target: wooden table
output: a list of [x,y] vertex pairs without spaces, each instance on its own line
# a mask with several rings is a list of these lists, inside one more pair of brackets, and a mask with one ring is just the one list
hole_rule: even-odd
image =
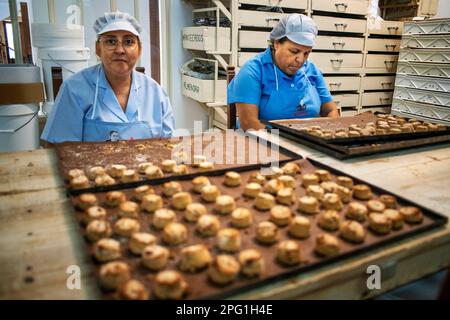
[[[62,181],[58,175],[54,150],[37,150],[32,152],[0,153],[0,299],[80,299],[100,297],[97,285],[93,276],[89,258],[84,251],[84,239],[80,236],[73,212],[65,193]],[[238,295],[232,298],[245,299],[332,298],[353,299],[372,297],[429,274],[450,266],[450,224],[442,228],[416,236],[411,239],[332,264],[317,270],[303,273],[295,277]],[[450,215],[450,146],[416,148],[412,151],[403,151],[345,161],[336,160],[317,151],[280,138],[280,144],[302,155],[321,161],[338,169],[422,204],[442,214]],[[381,267],[381,290],[367,290],[367,266],[374,264]],[[81,289],[68,290],[66,284],[68,275],[65,270],[71,265],[78,265],[81,269]]]

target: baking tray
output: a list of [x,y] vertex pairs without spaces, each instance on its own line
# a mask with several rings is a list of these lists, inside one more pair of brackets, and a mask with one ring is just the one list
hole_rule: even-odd
[[320,151],[341,160],[364,156],[372,155],[386,152],[413,148],[418,147],[436,145],[450,142],[450,134],[433,137],[411,139],[400,141],[381,141],[378,143],[370,143],[362,144],[358,143],[354,144],[336,144],[305,138],[280,130],[279,135],[286,138]]
[[[333,176],[331,181],[335,181],[337,176],[347,176],[352,178],[355,184],[363,183],[370,186],[375,198],[381,194],[395,195],[400,206],[415,206],[420,208],[424,215],[424,221],[418,225],[405,224],[402,230],[392,231],[389,235],[379,236],[367,230],[365,242],[361,244],[350,244],[340,238],[341,252],[338,256],[330,258],[322,258],[313,253],[316,234],[324,232],[316,225],[317,216],[306,215],[312,221],[311,236],[305,240],[296,240],[302,248],[302,263],[294,267],[284,267],[275,262],[276,244],[269,246],[258,245],[253,236],[256,223],[269,219],[269,213],[258,211],[253,208],[253,200],[248,200],[241,196],[248,177],[254,170],[241,171],[242,185],[236,188],[228,188],[223,185],[223,176],[219,175],[210,177],[210,181],[221,189],[222,193],[231,195],[235,198],[237,206],[250,208],[253,213],[253,224],[247,229],[241,230],[242,244],[242,249],[255,248],[261,251],[265,259],[266,267],[266,273],[258,279],[248,279],[240,276],[232,284],[222,287],[211,284],[207,279],[206,270],[194,274],[182,273],[190,288],[186,299],[217,299],[228,298],[255,288],[261,288],[276,281],[286,280],[301,273],[319,268],[336,262],[381,248],[385,246],[417,235],[421,233],[447,224],[447,218],[402,197],[388,192],[383,189],[313,160],[302,159],[294,161],[300,164],[303,173],[309,173],[318,168],[328,170]],[[175,210],[177,214],[179,222],[183,222],[188,228],[189,232],[188,242],[178,247],[171,247],[173,259],[171,259],[166,269],[177,269],[178,258],[177,253],[181,247],[192,244],[203,243],[210,248],[214,257],[218,251],[214,248],[215,238],[206,238],[198,237],[194,231],[194,224],[188,223],[181,219],[183,212]],[[131,266],[132,278],[142,281],[150,291],[155,273],[147,270],[139,265],[139,257],[133,256],[128,252],[126,244],[122,244],[123,261],[125,261]],[[151,220],[151,214],[141,213],[139,220],[141,224],[141,231],[148,231],[160,238],[160,232],[149,227]],[[191,182],[183,177],[173,177],[180,180],[184,191],[190,191]],[[299,185],[301,176],[297,175],[296,197],[304,195],[306,191]],[[222,227],[229,227],[230,216],[217,215],[221,221]],[[200,202],[206,205],[209,214],[213,208],[199,199],[199,195],[191,193],[194,202]],[[280,240],[291,239],[287,234],[286,227],[279,229]],[[100,265],[92,258],[95,277],[98,277]],[[102,297],[110,300],[116,296],[111,292],[103,292]],[[117,219],[114,215],[116,208],[108,212],[110,223]],[[153,185],[157,194],[161,194],[162,185]],[[100,202],[105,197],[105,192],[96,192]],[[123,189],[128,198],[131,198],[132,189]],[[87,251],[92,254],[94,245],[88,242]],[[77,196],[71,196],[71,201],[75,207],[77,203]],[[82,211],[75,211],[79,222],[82,215]],[[169,199],[163,197],[165,207],[169,207]],[[343,222],[343,216],[347,206],[346,204],[340,214]],[[298,216],[295,203],[291,208]],[[81,234],[85,235],[84,228],[80,227]],[[367,229],[367,221],[362,224]],[[337,235],[337,231],[328,233]],[[366,202],[352,199],[351,201]]]
[[[195,153],[194,141],[200,141],[203,151],[212,143],[210,139],[221,138],[222,142],[217,145],[223,147],[223,163],[215,163],[213,170],[202,171],[202,175],[217,174],[222,174],[229,170],[240,171],[246,169],[254,169],[273,162],[282,164],[292,160],[301,158],[298,154],[260,138],[250,135],[240,135],[240,139],[245,139],[245,146],[239,145],[235,139],[234,146],[234,155],[233,163],[226,163],[226,155],[229,151],[226,143],[227,135],[221,132],[217,133],[162,139],[148,139],[113,142],[89,142],[85,143],[69,142],[57,144],[56,149],[60,172],[64,180],[66,188],[71,194],[77,194],[96,191],[110,191],[119,188],[129,188],[148,183],[155,184],[171,180],[176,176],[165,172],[164,177],[153,179],[147,179],[144,175],[140,175],[140,180],[135,182],[123,183],[119,181],[114,185],[104,186],[95,186],[91,180],[89,188],[73,189],[69,185],[68,173],[70,169],[86,169],[92,166],[106,166],[112,164],[123,164],[129,169],[137,169],[138,164],[147,161],[159,166],[163,160],[171,158],[172,146],[180,142],[184,139],[191,139],[191,158]],[[191,179],[200,173],[199,169],[188,166],[189,173],[179,176]],[[254,143],[257,149],[255,160],[249,154],[249,143]],[[263,154],[267,155],[267,159],[259,159],[259,147],[268,150]],[[243,149],[245,153],[245,160],[237,160]],[[215,155],[214,148],[211,154]]]
[[298,119],[266,121],[265,124],[269,125],[274,129],[278,129],[283,132],[287,132],[293,136],[297,136],[304,139],[319,143],[347,144],[370,143],[380,143],[394,141],[411,140],[421,138],[441,136],[450,134],[450,128],[447,128],[447,130],[390,134],[339,138],[324,138],[309,134],[309,133],[300,131],[299,129],[312,126],[318,126],[329,129],[339,129],[348,128],[348,125],[355,124],[363,128],[367,122],[376,122],[378,118],[377,119],[376,113],[366,112],[350,117],[328,118]]

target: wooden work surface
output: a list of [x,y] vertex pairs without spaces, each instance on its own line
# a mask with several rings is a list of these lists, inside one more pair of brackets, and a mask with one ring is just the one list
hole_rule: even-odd
[[[80,235],[73,213],[57,171],[56,155],[53,150],[37,150],[25,152],[0,153],[0,299],[82,299],[99,297],[98,287],[91,271],[90,260],[84,249],[84,240]],[[443,228],[422,234],[401,242],[309,272],[232,297],[238,299],[248,299],[331,298],[342,299],[368,298],[450,266],[450,224]],[[450,144],[443,147],[429,147],[343,161],[339,161],[314,150],[280,138],[280,144],[302,155],[321,161],[338,169],[410,199],[442,214],[450,216]],[[368,290],[366,284],[367,277],[366,268],[373,264],[379,265],[381,269],[381,290]],[[82,280],[80,290],[67,289],[66,282],[68,275],[66,271],[71,264],[81,267]]]

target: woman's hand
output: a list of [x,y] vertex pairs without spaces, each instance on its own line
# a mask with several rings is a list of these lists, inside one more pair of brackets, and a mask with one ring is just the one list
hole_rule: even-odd
[[335,118],[340,117],[337,107],[337,105],[334,101],[330,101],[321,105],[321,109],[320,114],[322,117],[328,117]]
[[240,124],[240,128],[245,131],[250,129],[257,130],[263,129],[266,127],[258,120],[258,113],[259,111],[257,106],[253,104],[241,103],[236,103],[237,115],[238,113]]

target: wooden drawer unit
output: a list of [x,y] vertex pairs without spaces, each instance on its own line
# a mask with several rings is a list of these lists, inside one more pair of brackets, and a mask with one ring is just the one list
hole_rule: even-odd
[[369,1],[365,0],[312,0],[312,11],[324,11],[328,12],[341,13],[363,15],[367,15],[369,6]]
[[238,43],[239,48],[256,48],[260,49],[267,48],[269,39],[270,32],[258,31],[254,31],[240,30],[239,33]]
[[368,32],[371,34],[392,35],[396,35],[400,36],[403,32],[404,24],[403,22],[393,21],[389,21],[377,20],[371,18],[367,20],[368,26]]
[[368,38],[367,41],[367,45],[366,47],[368,51],[393,52],[398,52],[400,48],[400,39],[382,39]]
[[187,27],[183,28],[182,34],[183,44],[183,48],[187,49],[196,50],[228,52],[230,51],[231,37],[231,28],[221,28],[201,26],[199,27]]
[[392,91],[388,92],[367,92],[362,95],[362,106],[368,106],[385,105],[389,105],[392,103],[392,99],[393,93]]
[[333,17],[321,16],[313,15],[312,18],[315,22],[317,26],[320,31],[330,31],[345,32],[360,33],[364,33],[366,28],[366,20],[360,19],[339,18]]
[[447,35],[403,35],[401,42],[401,48],[410,48],[431,49],[450,49],[450,37]]
[[237,17],[237,22],[239,26],[260,27],[269,27],[271,28],[275,26],[283,16],[287,15],[283,13],[267,12],[247,10],[238,10]]
[[239,4],[246,4],[262,6],[268,6],[272,7],[277,5],[284,8],[302,9],[306,9],[307,7],[308,0],[280,0],[282,1],[276,0],[238,0]]
[[450,50],[430,49],[419,49],[421,50],[413,49],[402,49],[399,55],[399,60],[402,61],[418,62],[435,63],[450,63]]
[[358,73],[361,71],[363,56],[363,54],[355,53],[341,53],[337,52],[329,53],[318,52],[314,52],[310,54],[309,59],[314,62],[319,69],[323,73]]
[[416,76],[410,75],[398,74],[395,79],[395,86],[400,87],[418,89],[441,92],[446,93],[450,92],[450,79],[439,78],[425,77]]
[[329,50],[342,51],[346,50],[351,51],[363,51],[364,45],[364,38],[350,37],[346,37],[324,36],[316,36],[316,44],[313,49],[318,50]]
[[218,102],[226,102],[227,80],[217,80],[216,84],[214,80],[209,80],[201,79],[186,75],[182,75],[182,93],[186,96],[203,103]]
[[394,89],[394,85],[395,77],[393,76],[366,76],[363,78],[362,85],[362,90],[366,91],[369,90],[387,90]]
[[446,78],[450,78],[450,64],[435,64],[411,62],[407,62],[399,61],[398,63],[397,74],[405,74],[423,76],[439,77]]
[[431,20],[417,21],[411,21],[405,22],[404,34],[443,34],[450,33],[450,19],[429,19]]
[[358,104],[359,95],[357,94],[336,94],[338,95],[333,95],[333,99],[336,103],[339,109],[340,108],[356,108]]
[[325,81],[327,84],[330,91],[355,91],[359,90],[360,82],[360,77],[324,77]]
[[391,73],[396,71],[397,64],[398,60],[398,56],[396,55],[384,55],[372,54],[368,54],[366,58],[366,62],[365,67],[368,69],[377,69],[381,72]]

